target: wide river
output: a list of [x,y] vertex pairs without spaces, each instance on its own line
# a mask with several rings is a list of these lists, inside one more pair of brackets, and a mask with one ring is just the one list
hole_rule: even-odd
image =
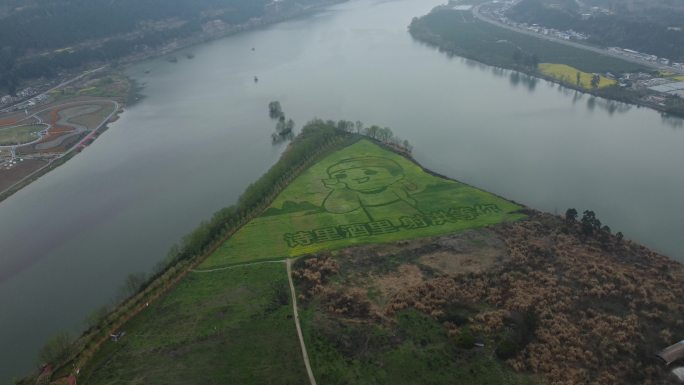
[[42,344],[58,331],[80,332],[86,315],[112,300],[128,273],[150,270],[165,255],[170,246],[216,210],[235,202],[241,191],[274,164],[283,148],[269,143],[274,124],[267,117],[267,102],[279,99],[287,115],[300,124],[313,117],[357,120],[389,127],[415,145],[415,158],[429,168],[535,208],[560,213],[569,207],[595,210],[601,220],[627,236],[675,258],[684,258],[684,129],[682,120],[664,118],[653,110],[616,105],[505,71],[454,58],[412,40],[406,28],[413,17],[423,15],[443,0],[358,0],[336,6],[317,15],[222,39],[188,50],[197,56],[173,64],[161,59],[138,64],[128,70],[132,77],[145,84],[145,100],[127,110],[112,128],[83,153],[0,204],[0,384],[31,369]]

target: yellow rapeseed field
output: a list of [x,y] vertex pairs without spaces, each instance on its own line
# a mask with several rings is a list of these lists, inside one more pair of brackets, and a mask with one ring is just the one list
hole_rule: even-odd
[[[589,89],[591,88],[591,81],[593,74],[581,71],[573,67],[564,64],[542,63],[539,66],[539,70],[544,74],[552,77],[563,82],[575,85],[577,84],[577,73],[580,73],[580,85],[582,88]],[[616,81],[600,75],[600,81],[598,87],[599,88],[607,87],[616,84]]]

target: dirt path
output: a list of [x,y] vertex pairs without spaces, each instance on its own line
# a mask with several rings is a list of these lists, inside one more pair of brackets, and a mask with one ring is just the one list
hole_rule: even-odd
[[198,273],[209,273],[219,271],[227,270],[241,267],[257,265],[271,263],[285,263],[285,260],[279,259],[281,260],[275,260],[263,261],[247,263],[239,264],[230,266],[211,269],[204,270],[194,269],[190,270],[191,272]]
[[294,319],[299,341],[301,348],[304,362],[309,380],[311,385],[317,385],[310,363],[302,332],[298,313],[296,293],[292,277],[292,269],[291,267],[292,259],[287,259],[285,260],[273,260],[256,262],[241,264],[219,268],[204,270],[191,269],[190,272],[197,273],[208,273],[249,266],[272,263],[285,263],[287,271],[289,285],[291,293]]
[[305,366],[306,368],[309,379],[311,385],[316,385],[316,381],[312,371],[308,355],[303,336],[301,329],[297,306],[296,294],[292,278],[291,259],[287,259],[286,262],[287,271],[292,300],[294,319],[300,343]]

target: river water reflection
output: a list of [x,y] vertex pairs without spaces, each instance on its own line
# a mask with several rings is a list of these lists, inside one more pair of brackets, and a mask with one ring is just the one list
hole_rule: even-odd
[[542,81],[444,54],[412,40],[406,29],[412,17],[424,14],[441,1],[409,0],[386,1],[360,0],[338,5],[316,16],[288,22],[191,48],[196,57],[173,64],[160,59],[138,64],[129,70],[131,76],[145,84],[145,100],[126,111],[96,143],[71,161],[0,204],[0,383],[33,367],[37,351],[46,339],[60,330],[78,331],[86,314],[111,300],[128,273],[149,270],[162,258],[171,245],[217,209],[234,203],[242,190],[275,163],[283,147],[273,147],[269,141],[273,126],[267,115],[267,102],[279,99],[287,115],[300,124],[313,117],[357,120],[389,127],[415,146],[415,158],[428,168],[541,210],[563,212],[566,208],[593,209],[604,223],[632,238],[674,257],[684,257],[684,204],[684,129],[681,119],[661,117],[657,112],[597,99]]

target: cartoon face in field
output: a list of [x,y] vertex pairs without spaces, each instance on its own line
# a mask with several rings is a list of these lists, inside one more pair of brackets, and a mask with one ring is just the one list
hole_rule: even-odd
[[389,159],[372,157],[362,157],[343,160],[328,168],[327,172],[330,179],[325,181],[326,185],[344,186],[352,190],[367,193],[379,192],[400,180],[404,177],[402,168],[395,162]]

